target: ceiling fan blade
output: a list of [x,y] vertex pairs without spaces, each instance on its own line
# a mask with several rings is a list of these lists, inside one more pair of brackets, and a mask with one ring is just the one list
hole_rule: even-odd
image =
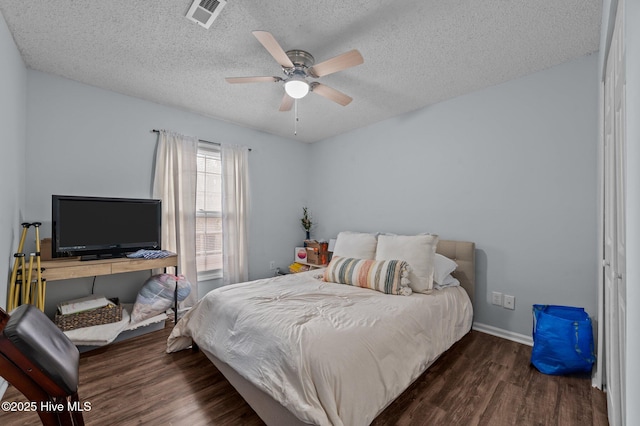
[[282,67],[293,68],[294,65],[279,44],[275,39],[272,34],[266,31],[253,31],[252,33],[271,55]]
[[337,90],[323,84],[317,82],[311,83],[311,91],[317,94],[337,103],[343,106],[348,105],[352,101],[351,97]]
[[279,110],[280,111],[282,112],[291,110],[292,107],[294,103],[294,98],[290,97],[289,95],[285,93],[282,100]]
[[352,67],[362,64],[364,60],[362,56],[358,50],[355,49],[327,60],[315,65],[308,70],[314,77],[321,77]]
[[241,83],[247,83],[268,82],[277,82],[283,80],[279,77],[267,76],[258,76],[256,77],[228,77],[224,79],[228,82],[232,84]]

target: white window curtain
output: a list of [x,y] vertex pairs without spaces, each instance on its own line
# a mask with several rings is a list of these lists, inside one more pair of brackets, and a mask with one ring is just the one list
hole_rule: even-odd
[[230,145],[222,144],[221,149],[222,171],[222,218],[223,240],[223,285],[248,281],[248,239],[249,193],[248,148]]
[[197,161],[197,153],[198,141],[196,137],[185,136],[170,131],[160,130],[159,134],[153,184],[153,197],[162,200],[162,248],[177,253],[179,257],[179,273],[185,276],[191,284],[191,292],[187,298],[181,302],[181,307],[188,307],[193,305],[198,299],[195,240],[195,225]]

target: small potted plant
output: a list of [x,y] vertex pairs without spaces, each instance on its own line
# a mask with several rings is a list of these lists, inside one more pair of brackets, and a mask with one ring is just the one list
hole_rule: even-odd
[[307,207],[303,207],[303,215],[301,219],[301,224],[303,228],[306,232],[306,240],[310,239],[310,231],[312,227],[313,224]]

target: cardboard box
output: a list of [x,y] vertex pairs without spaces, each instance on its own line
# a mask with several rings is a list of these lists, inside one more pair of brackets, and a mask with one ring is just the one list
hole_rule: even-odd
[[315,240],[305,240],[304,243],[305,247],[308,248],[314,249],[318,252],[320,253],[327,252],[328,250],[328,243],[326,242],[319,242]]
[[51,238],[46,238],[41,240],[40,246],[41,260],[48,261],[48,260],[52,260],[52,245]]
[[307,247],[306,249],[307,255],[307,263],[314,264],[321,264],[320,259],[320,255],[317,250],[317,249]]
[[324,265],[328,263],[328,242],[319,242],[315,240],[305,240],[305,244],[307,259],[307,263],[317,265]]

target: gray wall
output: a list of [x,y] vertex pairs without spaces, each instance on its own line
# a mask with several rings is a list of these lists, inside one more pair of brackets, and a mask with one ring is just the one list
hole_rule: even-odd
[[[89,86],[45,73],[28,70],[27,115],[29,124],[27,135],[27,152],[30,168],[27,178],[26,210],[31,220],[43,221],[43,237],[51,235],[51,194],[138,197],[150,197],[157,135],[149,130],[161,128],[173,130],[211,141],[245,145],[254,149],[250,154],[251,191],[252,199],[250,225],[250,278],[270,276],[269,261],[274,260],[279,267],[290,264],[294,248],[304,237],[297,223],[301,208],[307,201],[304,183],[298,177],[304,174],[309,145],[273,136],[217,120]],[[96,278],[95,292],[110,297],[118,296],[125,301],[133,301],[139,287],[148,274],[143,272]],[[46,312],[51,314],[59,301],[90,294],[92,279],[49,282]],[[220,284],[215,281],[203,284],[199,295]]]
[[1,13],[0,14],[0,128],[2,132],[0,139],[0,275],[0,306],[6,309],[7,293],[10,269],[13,264],[13,254],[16,250],[21,231],[22,213],[24,209],[25,179],[26,105],[26,69]]
[[[596,186],[596,154],[598,110],[597,55],[591,55],[506,83],[456,98],[312,145],[313,179],[311,207],[318,221],[317,233],[328,239],[343,230],[409,233],[427,232],[438,233],[442,238],[475,241],[477,245],[478,275],[474,321],[525,335],[531,334],[531,305],[535,303],[567,304],[585,307],[592,316],[597,315]],[[492,290],[516,296],[515,312],[491,304]]]

